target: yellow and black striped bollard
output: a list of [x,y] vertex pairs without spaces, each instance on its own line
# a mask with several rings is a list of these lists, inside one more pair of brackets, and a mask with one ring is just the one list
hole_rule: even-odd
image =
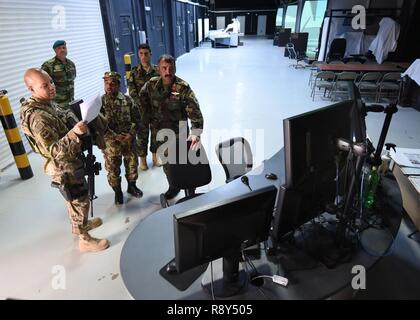
[[125,54],[124,56],[125,72],[127,84],[127,90],[128,88],[128,80],[130,75],[131,69],[131,53],[127,53],[129,54]]
[[0,90],[0,119],[2,124],[13,155],[14,159],[19,171],[20,176],[23,180],[30,179],[33,175],[25,149],[21,139],[19,131],[17,127],[15,119],[8,99],[6,90]]

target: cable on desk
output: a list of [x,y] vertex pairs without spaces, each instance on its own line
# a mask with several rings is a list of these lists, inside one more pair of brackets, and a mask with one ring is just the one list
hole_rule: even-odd
[[211,260],[210,264],[211,278],[211,289],[212,299],[215,300],[216,300],[214,293],[214,289],[213,284],[214,284],[213,273],[213,265]]
[[270,278],[274,283],[279,284],[286,287],[288,283],[288,279],[284,277],[277,275],[270,276],[266,275],[261,275],[252,278],[251,281],[256,279],[259,278]]
[[[250,260],[249,257],[247,257],[244,251],[244,249],[241,249],[241,253],[245,270],[245,271],[247,275],[246,287],[244,288],[246,289],[248,285],[248,282],[251,283],[252,279],[250,274],[248,270],[247,263],[248,262],[253,269],[256,274],[258,274],[258,272],[253,264]],[[262,289],[257,286],[255,286],[258,291],[268,300],[271,300],[264,292]]]
[[395,246],[395,238],[389,230],[387,229],[388,232],[391,236],[392,240],[391,244],[383,254],[378,254],[369,250],[364,246],[362,241],[361,238],[361,234],[366,230],[370,228],[367,228],[362,231],[363,232],[358,232],[357,235],[358,242],[360,243],[362,249],[369,255],[376,257],[383,257],[388,256],[392,254]]

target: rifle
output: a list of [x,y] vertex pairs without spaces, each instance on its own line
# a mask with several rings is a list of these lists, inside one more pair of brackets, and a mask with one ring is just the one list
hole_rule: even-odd
[[[90,134],[85,135],[81,138],[83,142],[82,148],[83,152],[82,155],[83,167],[84,175],[87,176],[88,186],[88,194],[91,206],[91,217],[93,217],[93,200],[98,198],[95,194],[95,175],[99,175],[99,173],[102,169],[100,162],[96,162],[96,158],[93,152],[93,137],[95,133],[95,128],[93,122],[88,124]],[[73,101],[68,104],[70,108],[79,120],[82,120],[80,105],[83,101],[82,99],[78,99]],[[84,151],[88,151],[85,156]]]

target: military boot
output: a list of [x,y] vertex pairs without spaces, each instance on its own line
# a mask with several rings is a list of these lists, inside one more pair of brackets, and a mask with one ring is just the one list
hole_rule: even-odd
[[82,252],[95,252],[104,250],[109,247],[109,241],[106,239],[98,239],[91,236],[86,232],[80,235],[79,236],[79,250]]
[[139,198],[143,196],[143,192],[136,186],[136,182],[134,181],[130,181],[132,182],[128,182],[127,192],[135,197]]
[[162,165],[156,153],[152,153],[152,156],[153,166],[160,167]]
[[122,193],[121,185],[117,185],[119,186],[113,187],[113,189],[115,193],[115,198],[114,203],[117,204],[123,204],[123,191]]
[[146,157],[140,157],[140,168],[143,172],[144,171],[148,170],[148,166],[147,164]]
[[79,235],[85,232],[87,232],[102,225],[103,223],[102,219],[98,217],[96,217],[92,219],[87,221],[86,225],[81,228],[83,230],[75,230],[73,233],[77,235]]

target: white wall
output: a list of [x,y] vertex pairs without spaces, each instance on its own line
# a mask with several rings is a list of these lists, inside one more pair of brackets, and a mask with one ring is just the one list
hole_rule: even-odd
[[[103,90],[103,73],[109,69],[108,57],[101,15],[99,0],[87,0],[79,1],[63,0],[59,2],[51,0],[0,0],[0,89],[7,89],[16,121],[19,127],[19,98],[31,96],[23,84],[23,75],[26,69],[33,67],[40,67],[43,62],[53,57],[54,53],[52,46],[55,40],[62,39],[67,41],[68,57],[75,63],[77,71],[77,77],[75,81],[75,98],[83,98]],[[0,128],[0,170],[14,161],[6,139],[3,128]],[[30,150],[25,137],[22,135],[26,150]]]

